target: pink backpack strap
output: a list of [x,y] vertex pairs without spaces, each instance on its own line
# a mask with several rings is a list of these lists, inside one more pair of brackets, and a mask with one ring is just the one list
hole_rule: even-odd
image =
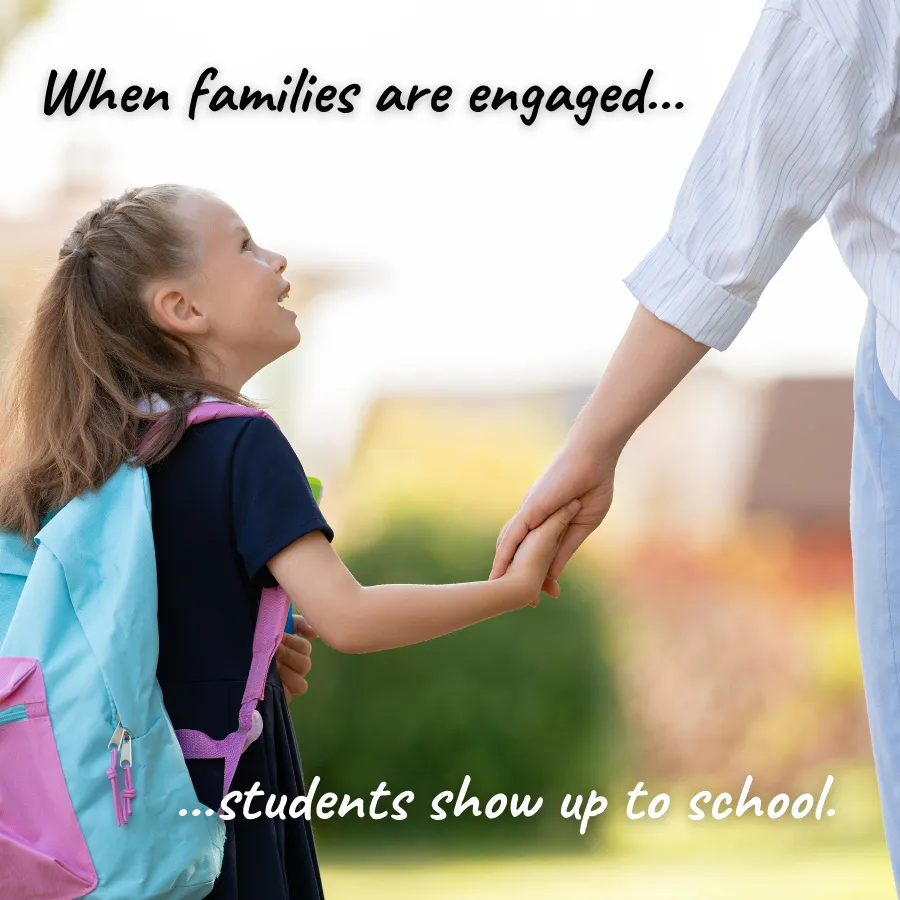
[[[258,736],[261,720],[256,710],[258,702],[263,699],[267,674],[282,638],[290,601],[282,587],[263,588],[254,634],[252,661],[239,713],[238,729],[221,740],[214,740],[202,732],[190,729],[176,729],[176,735],[186,759],[205,758],[225,758],[223,798],[228,794],[240,756],[248,744]],[[272,418],[264,410],[218,401],[206,401],[195,406],[188,414],[188,425],[220,418],[250,416]]]

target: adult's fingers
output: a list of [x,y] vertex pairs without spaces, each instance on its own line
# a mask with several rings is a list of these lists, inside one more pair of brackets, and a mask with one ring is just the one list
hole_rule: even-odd
[[518,553],[527,554],[529,566],[533,567],[531,571],[542,573],[542,585],[550,565],[556,554],[572,519],[582,507],[579,500],[573,500],[556,511],[541,524],[527,535]]
[[573,523],[568,528],[550,565],[547,579],[557,582],[565,566],[593,529],[584,525]]
[[560,597],[560,588],[557,580],[550,578],[548,575],[543,584],[541,589],[543,593],[545,593],[551,597],[556,598]]
[[509,529],[512,522],[512,518],[505,523],[500,532],[495,543],[495,551],[499,548],[505,537]]
[[[555,599],[560,596],[560,589],[558,583],[547,578],[544,582],[541,589],[541,593],[545,593],[554,598]],[[533,607],[537,607],[541,598],[539,597],[532,601],[529,605]]]
[[526,522],[524,513],[521,509],[507,524],[502,531],[498,539],[496,552],[489,580],[497,578],[504,574],[512,560],[519,545],[528,533],[530,529]]

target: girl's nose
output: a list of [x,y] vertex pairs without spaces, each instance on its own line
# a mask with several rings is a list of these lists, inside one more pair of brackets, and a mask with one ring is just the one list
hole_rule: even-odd
[[276,274],[281,274],[285,269],[287,265],[287,261],[285,257],[279,254],[275,254],[276,270]]

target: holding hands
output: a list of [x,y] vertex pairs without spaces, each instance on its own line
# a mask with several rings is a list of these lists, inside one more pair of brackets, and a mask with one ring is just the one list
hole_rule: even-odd
[[515,590],[511,594],[513,602],[510,608],[519,608],[529,605],[534,606],[538,604],[541,591],[546,589],[548,571],[559,552],[564,536],[581,507],[580,501],[574,499],[554,511],[532,530],[527,531],[513,549],[508,564],[500,574],[505,580],[515,583]]
[[[537,604],[542,590],[552,596],[559,596],[558,576],[574,552],[606,516],[612,502],[614,473],[620,454],[633,432],[709,349],[639,306],[631,323],[590,400],[579,415],[562,450],[526,496],[522,506],[501,532],[490,577],[487,581],[437,585],[405,584],[359,585],[321,530],[306,534],[268,560],[268,569],[289,595],[296,609],[303,611],[309,629],[342,653],[365,653],[422,642],[458,630],[507,611]],[[309,664],[309,645],[301,628],[299,634],[285,637],[278,660],[282,677],[290,693],[302,693]]]
[[635,431],[691,370],[709,349],[639,305],[628,328],[593,394],[573,425],[565,445],[527,494],[519,510],[506,525],[500,534],[490,580],[502,577],[528,534],[570,501],[577,499],[581,506],[572,519],[549,566],[542,590],[554,597],[560,595],[557,580],[567,562],[586,538],[606,517],[612,501],[615,469],[621,452]]
[[306,534],[268,560],[267,567],[306,619],[304,626],[295,625],[295,634],[284,637],[278,656],[279,671],[289,693],[303,693],[309,665],[308,637],[318,634],[329,645],[343,653],[365,653],[422,642],[464,628],[504,612],[537,605],[541,591],[559,597],[558,576],[574,552],[606,516],[611,505],[615,470],[620,454],[631,435],[708,349],[640,306],[591,399],[579,415],[562,450],[526,496],[520,509],[501,532],[491,573],[487,581],[437,585],[405,584],[359,585],[320,529]]
[[585,539],[604,519],[612,502],[616,455],[597,455],[573,445],[564,447],[527,494],[519,510],[505,525],[497,541],[497,548],[490,579],[496,579],[514,570],[520,555],[527,548],[533,534],[536,538],[569,504],[577,503],[577,507],[559,537],[544,573],[541,590],[553,597],[559,597],[558,578],[567,562]]

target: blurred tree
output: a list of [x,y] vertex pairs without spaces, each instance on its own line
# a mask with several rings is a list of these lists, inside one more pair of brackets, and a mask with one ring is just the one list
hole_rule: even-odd
[[[320,775],[318,798],[325,792],[362,797],[368,806],[370,795],[384,781],[394,797],[406,789],[416,793],[405,820],[358,818],[356,814],[313,821],[316,832],[325,842],[436,848],[514,846],[517,850],[590,847],[602,831],[602,818],[594,819],[587,839],[578,835],[579,823],[560,817],[560,804],[566,793],[589,795],[592,789],[608,796],[619,738],[619,712],[606,645],[608,634],[595,581],[586,578],[573,563],[565,572],[559,601],[544,597],[539,607],[505,615],[434,641],[381,653],[342,656],[324,645],[315,647],[312,690],[292,706],[307,782]],[[484,579],[491,568],[496,531],[474,531],[438,519],[395,519],[373,543],[345,555],[345,561],[361,583],[448,583]],[[482,815],[453,817],[451,801],[448,819],[431,821],[432,799],[443,790],[458,793],[466,775],[472,777],[467,796],[479,796]],[[484,805],[496,793],[545,798],[536,816],[485,818]],[[390,810],[391,798],[380,801],[379,810]]]

